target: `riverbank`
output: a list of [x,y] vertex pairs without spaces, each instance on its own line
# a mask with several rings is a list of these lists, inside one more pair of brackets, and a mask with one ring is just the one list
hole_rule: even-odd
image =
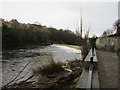
[[2,47],[2,51],[9,50],[24,49],[32,49],[37,48],[41,46],[45,46],[52,45],[52,43],[42,43],[38,44],[34,44],[26,45],[21,46],[23,45],[15,47],[13,46],[9,48],[9,47],[4,48],[4,46]]
[[[39,74],[37,76],[38,80],[39,78],[38,82],[28,82],[30,81],[22,82],[22,81],[18,83],[15,83],[9,86],[9,88],[40,88],[44,89],[53,88],[75,88],[76,84],[77,81],[79,76],[80,76],[83,69],[83,68],[82,64],[80,60],[73,60],[75,61],[70,61],[67,63],[65,64],[64,62],[64,66],[62,66],[64,70],[60,71],[56,73],[47,75]],[[8,87],[4,87],[6,88],[2,88],[4,89],[8,89]]]
[[[55,45],[49,45],[47,46],[43,46],[38,48],[30,49],[24,49],[12,50],[8,51],[3,54],[4,55],[2,62],[2,72],[3,76],[2,79],[3,79],[2,81],[3,85],[4,85],[9,82],[12,78],[18,74],[23,67],[24,69],[24,67],[29,61],[33,61],[35,64],[35,65],[39,65],[43,64],[48,63],[49,58],[45,58],[41,57],[42,55],[46,53],[50,53],[51,54],[54,61],[56,62],[60,62],[67,63],[69,61],[75,60],[79,60],[83,61],[82,60],[81,50],[78,50],[76,49],[63,46]],[[20,73],[22,74],[18,77],[22,77],[25,73],[27,73],[29,69],[29,67],[25,69],[23,73]],[[28,78],[31,74],[30,72],[24,79]],[[38,59],[40,56],[41,58],[38,64]],[[33,66],[34,66],[34,65],[30,65]]]
[[82,48],[79,46],[72,45],[64,44],[53,44],[56,45],[63,46],[75,49],[81,50]]
[[60,44],[46,43],[41,43],[43,44],[39,44],[29,45],[16,47],[7,48],[3,48],[3,52],[4,50],[8,50],[21,49],[32,49],[37,48],[41,46],[55,45],[68,47],[71,48],[80,50],[83,49],[79,46],[75,45],[64,44]]

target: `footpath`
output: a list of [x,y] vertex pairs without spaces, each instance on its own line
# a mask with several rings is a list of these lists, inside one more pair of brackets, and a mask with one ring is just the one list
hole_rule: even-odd
[[98,64],[98,72],[99,78],[100,88],[118,88],[119,87],[120,89],[120,85],[118,85],[118,78],[120,78],[120,75],[118,75],[118,61],[119,59],[116,53],[112,52],[104,51],[97,50]]

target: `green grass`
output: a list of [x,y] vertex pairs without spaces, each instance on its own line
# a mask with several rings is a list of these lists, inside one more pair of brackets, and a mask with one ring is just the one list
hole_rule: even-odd
[[55,44],[53,45],[65,46],[67,47],[76,49],[80,50],[82,49],[78,46],[76,46],[65,44]]

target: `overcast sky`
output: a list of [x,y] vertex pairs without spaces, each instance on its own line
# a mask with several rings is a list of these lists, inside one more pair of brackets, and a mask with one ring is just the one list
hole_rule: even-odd
[[39,22],[43,25],[50,26],[54,27],[58,29],[62,28],[63,29],[69,29],[73,31],[75,31],[75,26],[78,24],[81,17],[81,7],[82,9],[83,21],[84,27],[88,28],[89,26],[91,35],[94,34],[95,34],[98,36],[100,36],[104,30],[113,28],[113,24],[118,18],[118,2],[80,2],[2,2],[0,6],[1,6],[1,10],[2,14],[0,14],[0,17],[5,19],[6,20],[16,19],[20,22],[25,23],[30,23]]

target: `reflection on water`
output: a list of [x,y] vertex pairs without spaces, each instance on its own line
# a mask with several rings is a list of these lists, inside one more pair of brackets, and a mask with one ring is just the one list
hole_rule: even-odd
[[[79,50],[63,46],[53,45],[49,46],[47,46],[31,49],[21,49],[9,51],[3,51],[2,56],[2,66],[0,64],[0,67],[2,67],[2,74],[3,74],[2,79],[3,79],[2,83],[4,84],[8,82],[8,80],[9,82],[11,78],[19,73],[26,64],[27,63],[30,61],[33,61],[35,57],[36,58],[38,56],[39,56],[43,53],[47,52],[51,53],[54,61],[68,62],[66,61],[68,60],[72,60],[77,59],[81,60],[82,56],[81,55],[81,50]],[[28,68],[26,68],[22,74],[21,75],[21,76],[27,72],[28,70]],[[30,76],[31,73],[29,73],[27,77],[26,75],[26,79],[29,75]]]

